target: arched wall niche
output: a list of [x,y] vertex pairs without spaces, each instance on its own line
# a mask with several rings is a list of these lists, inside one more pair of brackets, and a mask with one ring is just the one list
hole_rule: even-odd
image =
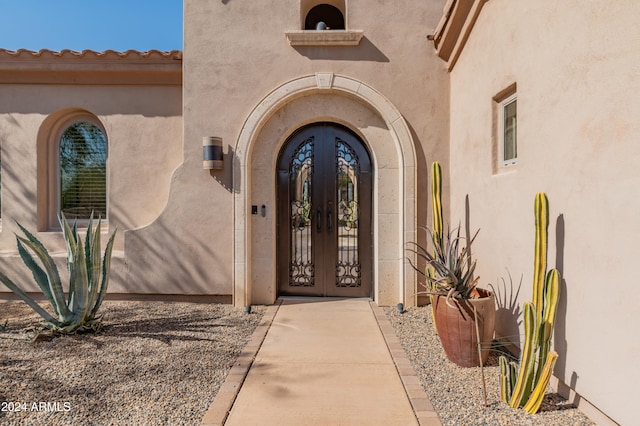
[[[234,304],[238,306],[273,303],[277,296],[276,273],[276,183],[275,178],[277,159],[281,148],[289,136],[301,127],[315,122],[328,121],[344,125],[360,137],[370,151],[374,170],[373,219],[373,298],[379,305],[394,305],[400,301],[409,306],[414,305],[416,288],[415,276],[406,260],[405,243],[415,239],[416,226],[415,211],[415,152],[412,138],[405,121],[394,106],[378,92],[360,81],[328,73],[320,73],[290,81],[277,88],[259,103],[246,120],[236,145],[236,160],[234,166]],[[266,207],[266,216],[250,214],[252,205]]]
[[344,21],[345,28],[348,28],[347,15],[345,0],[300,0],[300,29],[304,30],[307,16],[312,9],[317,6],[325,4],[332,6],[338,9],[342,14]]

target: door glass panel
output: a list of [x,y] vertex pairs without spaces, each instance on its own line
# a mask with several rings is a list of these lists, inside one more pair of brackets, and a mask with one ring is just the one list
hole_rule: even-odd
[[361,267],[358,254],[359,197],[358,188],[360,169],[356,153],[347,143],[336,137],[336,171],[337,179],[336,183],[337,193],[337,222],[338,254],[336,266],[336,287],[361,287]]
[[289,273],[289,285],[296,287],[314,287],[315,279],[313,257],[311,217],[312,189],[314,138],[310,137],[299,146],[293,155],[289,166],[290,186],[290,207],[291,229]]

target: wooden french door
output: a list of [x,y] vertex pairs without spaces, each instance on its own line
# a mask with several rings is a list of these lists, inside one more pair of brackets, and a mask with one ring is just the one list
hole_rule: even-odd
[[277,170],[278,202],[278,291],[280,295],[356,297],[371,297],[372,267],[371,203],[372,197],[372,174],[370,158],[361,140],[345,127],[332,123],[317,123],[302,128],[290,137],[280,153]]

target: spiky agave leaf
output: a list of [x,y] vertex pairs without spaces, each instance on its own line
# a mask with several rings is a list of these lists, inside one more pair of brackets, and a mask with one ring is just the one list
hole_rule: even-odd
[[4,274],[0,271],[0,281],[23,300],[28,305],[46,321],[49,323],[54,324],[59,322],[45,310],[32,298]]
[[93,307],[90,314],[90,318],[94,318],[102,302],[107,291],[110,275],[111,260],[115,237],[117,230],[116,228],[111,235],[108,241],[106,246],[102,263],[102,277],[99,292]]
[[24,263],[31,272],[34,279],[54,310],[59,320],[64,320],[61,315],[57,307],[58,303],[55,299],[50,287],[49,278],[46,273],[34,259],[31,254],[20,240],[18,237],[17,242],[18,252]]
[[[416,243],[409,243],[412,248],[406,249],[415,254],[427,263],[427,268],[424,272],[415,265],[409,257],[408,262],[418,273],[426,278],[428,290],[426,293],[430,294],[447,295],[447,305],[451,303],[450,298],[465,299],[469,298],[478,281],[473,275],[477,263],[471,259],[470,246],[478,235],[479,229],[470,240],[460,235],[460,226],[453,230],[448,231],[446,242],[443,246],[439,245],[436,240],[437,234],[429,228],[421,227],[426,233],[433,247],[432,252]],[[460,245],[464,241],[468,242],[461,250]]]
[[[18,243],[18,248],[21,256],[34,275],[36,282],[40,286],[41,275],[41,271],[46,273],[47,281],[46,287],[50,294],[53,307],[60,321],[67,321],[71,314],[65,302],[65,298],[61,280],[55,263],[42,243],[18,223],[18,225],[27,238],[16,236]],[[43,269],[38,266],[35,270],[30,268],[36,263],[31,254],[25,248],[26,246],[38,259],[42,263]],[[40,278],[35,278],[36,274]]]
[[[60,212],[58,219],[60,224],[67,249],[67,270],[70,272],[73,268],[73,262],[75,262],[75,253],[77,249],[78,234],[77,229],[77,224],[75,221],[73,227],[70,226],[63,212]],[[74,306],[76,295],[76,289],[75,287],[76,283],[72,280],[70,280],[69,285],[67,306]]]
[[79,237],[76,223],[71,228],[63,212],[60,213],[59,220],[67,246],[68,252],[67,262],[69,273],[69,306],[73,316],[72,322],[77,325],[82,324],[89,309],[89,294],[87,268],[85,253],[82,241]]
[[99,295],[100,289],[101,261],[101,237],[100,233],[101,227],[101,221],[100,217],[94,232],[93,230],[92,225],[93,214],[89,221],[89,226],[87,231],[85,247],[85,256],[87,265],[88,285],[88,301],[89,317],[92,310]]
[[34,279],[54,308],[58,316],[57,320],[4,274],[0,273],[0,281],[21,298],[35,311],[47,321],[45,327],[53,332],[74,333],[78,330],[97,330],[101,328],[101,323],[95,316],[107,290],[111,257],[116,231],[110,236],[102,263],[100,257],[100,218],[94,232],[91,214],[89,225],[84,245],[79,236],[76,223],[71,227],[62,212],[59,218],[67,250],[67,263],[70,281],[68,298],[69,304],[65,303],[65,296],[56,265],[46,249],[35,237],[19,224],[26,237],[17,236],[18,251],[25,264],[32,272]]
[[75,282],[75,293],[74,302],[71,307],[74,317],[74,323],[82,324],[89,309],[88,279],[85,255],[82,240],[77,241],[78,248],[74,254],[74,262],[71,263],[72,267],[69,272],[69,276],[70,282]]

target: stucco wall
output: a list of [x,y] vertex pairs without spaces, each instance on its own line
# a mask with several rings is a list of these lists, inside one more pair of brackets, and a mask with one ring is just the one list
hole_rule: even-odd
[[[284,32],[300,29],[300,2],[296,0],[255,2],[187,0],[185,4],[184,73],[184,163],[173,178],[168,206],[159,219],[148,228],[128,234],[127,243],[132,249],[166,244],[166,233],[171,236],[171,251],[186,257],[165,256],[161,250],[142,259],[143,270],[135,275],[141,280],[176,280],[179,291],[196,294],[231,294],[234,280],[251,279],[234,275],[235,250],[234,219],[248,212],[234,212],[234,201],[246,172],[239,164],[234,150],[244,124],[254,108],[273,90],[287,82],[319,72],[341,75],[366,83],[391,101],[405,118],[415,142],[419,177],[426,172],[426,159],[447,159],[447,118],[448,78],[442,64],[431,50],[426,37],[436,24],[442,9],[442,1],[402,1],[391,8],[384,2],[353,0],[347,5],[348,28],[364,30],[364,37],[359,46],[345,47],[327,46],[291,47]],[[202,171],[202,136],[218,136],[224,139],[225,171]],[[426,214],[426,197],[418,202],[417,216]],[[418,179],[420,193],[426,188],[426,180]],[[275,182],[275,175],[258,177]],[[282,128],[282,136],[295,130]]]
[[67,109],[85,110],[96,117],[104,127],[108,141],[108,230],[118,229],[114,254],[113,277],[110,286],[110,292],[137,292],[127,282],[126,266],[124,260],[124,232],[146,225],[159,215],[167,201],[170,175],[182,160],[181,86],[83,85],[0,84],[0,141],[2,145],[2,228],[0,234],[0,268],[31,292],[38,289],[17,254],[15,236],[17,221],[31,231],[40,230],[37,235],[64,266],[65,244],[59,232],[50,232],[38,225],[38,209],[46,209],[46,202],[38,188],[38,179],[47,180],[38,164],[39,148],[38,140],[47,138],[46,120]]
[[[638,167],[640,163],[640,115],[638,58],[640,2],[632,1],[557,2],[553,1],[521,2],[494,0],[487,2],[451,75],[451,157],[450,166],[452,220],[465,219],[465,196],[469,196],[469,218],[472,229],[481,228],[474,252],[478,259],[478,270],[483,285],[491,283],[502,291],[497,331],[515,341],[523,339],[519,326],[523,302],[531,299],[534,233],[533,200],[536,192],[545,191],[550,201],[549,266],[559,268],[563,277],[554,344],[560,356],[554,374],[619,424],[637,423],[633,387],[640,380],[637,305],[635,300],[634,263],[638,253],[636,237],[639,231],[640,203],[634,195],[640,182]],[[492,97],[513,83],[517,83],[518,113],[518,159],[517,166],[494,174],[492,152]],[[502,287],[501,278],[506,279],[507,287]],[[510,284],[507,269],[514,280]]]

